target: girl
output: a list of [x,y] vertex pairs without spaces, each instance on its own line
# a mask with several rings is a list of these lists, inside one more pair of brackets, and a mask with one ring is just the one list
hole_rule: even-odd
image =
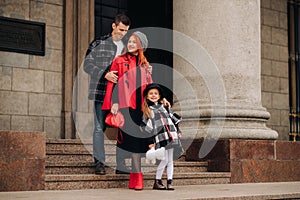
[[[178,128],[178,124],[181,120],[179,116],[174,113],[170,112],[163,106],[162,101],[163,97],[161,87],[157,84],[149,84],[144,91],[143,95],[144,97],[143,112],[143,116],[144,130],[152,135],[152,141],[149,146],[150,150],[153,146],[156,150],[161,147],[165,147],[165,159],[161,161],[157,168],[156,175],[156,179],[153,186],[153,189],[160,190],[174,190],[172,185],[173,171],[173,150],[172,144],[177,142],[181,136],[180,130]],[[167,187],[164,186],[161,179],[162,179],[163,171],[167,166]]]

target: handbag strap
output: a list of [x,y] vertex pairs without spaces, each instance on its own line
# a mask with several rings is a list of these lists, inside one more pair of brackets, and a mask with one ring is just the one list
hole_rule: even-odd
[[170,138],[171,136],[172,141],[175,141],[172,134],[171,133],[168,126],[167,125],[166,121],[162,114],[160,114],[161,117],[163,121],[164,125],[165,126],[167,131],[169,135]]
[[[118,129],[118,133],[120,134],[117,134],[116,139],[118,144],[122,144],[124,139],[123,140],[123,135],[121,130]],[[121,139],[120,141],[118,136],[120,135]]]

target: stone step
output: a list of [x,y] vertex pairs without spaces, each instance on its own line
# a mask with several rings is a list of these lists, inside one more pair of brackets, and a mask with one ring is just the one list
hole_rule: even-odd
[[91,154],[54,154],[52,155],[46,155],[46,161],[49,162],[53,163],[68,162],[79,162],[83,161],[88,162],[93,162],[93,156],[92,158]]
[[[107,174],[105,175],[95,175],[94,172],[92,148],[92,141],[88,140],[84,141],[79,139],[47,139],[46,152],[46,165],[45,186],[46,190],[71,190],[109,188],[128,188],[129,175],[123,175],[115,174],[114,170],[116,165],[115,162],[115,140],[105,140],[106,162],[109,167],[106,168]],[[230,173],[215,173],[207,172],[207,162],[189,162],[185,161],[185,156],[183,156],[174,162],[174,185],[220,184],[225,183],[230,183]],[[151,188],[155,177],[156,165],[147,164],[144,157],[142,160],[142,172],[144,173],[145,187]],[[126,159],[126,165],[131,167],[131,159]]]
[[[86,174],[74,175],[68,174],[70,175],[45,175],[45,190],[74,190],[89,189],[112,188],[128,188],[129,175],[118,175],[112,174],[102,175]],[[214,172],[202,172],[200,173],[174,173],[174,186],[187,185],[213,184],[223,184],[230,183],[230,173]],[[155,177],[155,173],[147,173],[143,175],[144,179],[144,188],[152,188]],[[166,179],[166,176],[163,176],[164,183]]]
[[[88,152],[92,153],[93,151],[93,144],[91,140],[70,139],[66,139],[65,143],[63,139],[47,139],[46,152],[47,153],[52,153],[59,152],[63,153],[64,152],[68,153],[75,152]],[[116,145],[116,141],[114,140],[104,140],[105,150],[108,151],[115,151]]]
[[47,145],[66,145],[64,146],[71,145],[82,145],[83,143],[86,144],[92,144],[92,140],[88,140],[74,139],[59,139],[51,138],[47,138],[46,141]]
[[[86,155],[88,154],[93,155],[93,150],[91,149],[86,149],[82,148],[84,149],[54,149],[48,150],[46,151],[46,155]],[[116,152],[116,148],[115,146],[110,149],[107,149],[106,147],[108,146],[105,146],[105,152],[107,154],[115,154]]]
[[[94,166],[93,162],[51,162],[47,161],[46,164],[46,174],[94,174]],[[206,172],[207,170],[207,162],[191,162],[175,161],[174,164],[174,173],[187,172],[191,172],[189,173],[196,172],[194,173],[202,172]],[[142,171],[145,172],[155,172],[157,165],[147,164],[143,164],[142,167]],[[111,163],[106,169],[107,174],[111,174],[115,173],[116,164],[115,163]],[[131,164],[127,164],[128,167]]]
[[[72,154],[74,153],[67,154],[69,153],[55,154],[47,154],[46,157],[47,162],[52,163],[74,162],[80,163],[83,162],[89,163],[90,162],[94,162],[94,160],[92,154],[86,153],[80,153],[80,152],[77,154]],[[116,163],[116,156],[114,152],[106,152],[106,161],[107,165],[110,165]],[[130,163],[130,159],[125,159],[128,164]],[[143,157],[142,162],[144,159]]]
[[[47,139],[46,156],[46,160],[51,163],[70,162],[85,162],[90,163],[88,162],[93,162],[93,157],[92,142],[90,141],[83,141],[76,139],[66,139],[65,143],[63,139]],[[105,148],[106,162],[109,164],[114,164],[116,156],[115,157],[116,151],[116,149],[115,142],[111,141],[105,140]],[[184,156],[181,156],[183,157],[177,160],[184,160]]]

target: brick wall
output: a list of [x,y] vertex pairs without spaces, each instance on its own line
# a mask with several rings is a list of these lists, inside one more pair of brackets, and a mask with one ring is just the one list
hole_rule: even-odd
[[287,0],[261,0],[261,70],[262,92],[262,103],[264,107],[266,107],[271,116],[267,124],[271,128],[278,132],[280,140],[288,140],[289,128],[289,107],[288,84],[288,45],[287,22]]
[[15,18],[46,23],[46,49],[45,56],[36,56],[27,54],[15,53],[0,51],[0,130],[42,131],[47,133],[47,137],[54,138],[60,138],[61,130],[62,93],[63,49],[63,0],[11,0],[9,1],[0,1],[0,16]]

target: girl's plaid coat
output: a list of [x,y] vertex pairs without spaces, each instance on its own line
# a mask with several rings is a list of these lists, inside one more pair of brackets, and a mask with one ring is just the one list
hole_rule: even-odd
[[150,119],[143,119],[143,130],[144,130],[146,134],[148,134],[152,141],[149,141],[149,143],[155,144],[155,149],[157,149],[161,147],[164,147],[171,146],[172,141],[178,140],[178,136],[177,136],[180,131],[178,127],[178,123],[181,121],[181,117],[169,110],[169,113],[163,105],[159,103],[159,104],[149,106],[153,117]]

